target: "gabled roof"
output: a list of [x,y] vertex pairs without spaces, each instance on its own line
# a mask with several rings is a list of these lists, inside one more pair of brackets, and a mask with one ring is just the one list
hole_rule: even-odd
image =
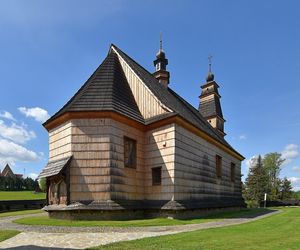
[[[229,148],[238,154],[226,141],[203,117],[198,110],[191,105],[170,88],[166,88],[160,84],[154,76],[116,46],[112,44],[108,54],[100,66],[96,70],[93,74],[87,81],[69,101],[66,105],[47,121],[43,124],[45,125],[66,112],[87,111],[114,111],[137,121],[145,125],[149,124],[156,121],[161,120],[173,115],[178,115],[220,143]],[[144,119],[138,107],[119,61],[118,55],[122,58],[142,81],[160,102],[172,111],[159,116],[148,119]]]
[[153,94],[157,96],[161,102],[183,118],[205,132],[212,137],[228,147],[232,148],[226,141],[202,116],[197,109],[196,109],[170,88],[166,88],[159,83],[155,77],[126,54],[113,44],[112,46],[117,52],[126,62],[142,80],[153,93]]
[[6,165],[3,170],[2,172],[2,176],[7,177],[14,177],[15,175],[9,165],[10,164],[6,164]]

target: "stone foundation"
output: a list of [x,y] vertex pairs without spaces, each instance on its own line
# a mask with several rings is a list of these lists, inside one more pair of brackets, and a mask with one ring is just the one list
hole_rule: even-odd
[[170,201],[166,202],[160,201],[129,201],[125,202],[105,201],[104,202],[76,203],[66,206],[49,205],[43,208],[48,212],[50,218],[74,220],[126,220],[150,218],[163,218],[186,219],[204,216],[214,212],[225,211],[237,211],[246,206],[241,200],[239,203],[235,202],[225,204],[217,206],[218,205],[207,207],[202,206],[197,202],[185,202]]

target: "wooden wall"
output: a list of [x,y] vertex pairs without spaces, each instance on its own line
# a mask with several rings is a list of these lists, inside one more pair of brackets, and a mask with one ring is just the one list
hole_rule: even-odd
[[[171,111],[170,109],[163,105],[160,101],[150,90],[141,80],[128,65],[119,54],[118,57],[126,77],[134,97],[137,104],[141,113],[145,119],[147,119],[157,115],[163,114]],[[117,51],[113,50],[117,53],[118,55]]]
[[[134,128],[110,119],[92,119],[88,120],[72,120],[73,127],[72,146],[73,160],[71,166],[71,200],[87,200],[87,198],[94,200],[141,200],[145,199],[152,200],[169,200],[173,199],[174,193],[174,176],[175,128],[174,124],[165,126],[146,133]],[[131,138],[137,141],[137,164],[136,168],[128,168],[124,166],[124,136]],[[162,182],[161,186],[152,186],[152,173],[151,168],[162,166]]]
[[[70,155],[74,155],[70,167],[70,202],[89,200],[101,201],[106,200],[192,200],[206,198],[217,198],[224,197],[241,198],[240,161],[187,130],[176,124],[170,124],[150,131],[144,132],[111,119],[75,119],[62,125],[56,129],[50,132],[50,160],[55,160]],[[130,168],[124,167],[124,136],[137,140],[137,168]],[[162,167],[162,185],[152,185],[152,167]],[[217,179],[215,157],[217,153],[222,157],[222,179]],[[236,165],[235,174],[235,182],[232,182],[230,172],[232,162]]]
[[110,161],[111,149],[110,144],[111,140],[110,136],[112,128],[111,125],[111,120],[107,119],[74,119],[72,122],[72,147],[71,147],[73,158],[70,167],[70,201],[95,200],[110,200],[111,196],[110,195]]
[[[241,165],[240,161],[218,148],[178,125],[176,125],[175,134],[175,200],[201,199],[206,198],[219,198],[224,197],[241,198],[241,188],[240,169]],[[216,175],[216,153],[222,157],[222,178],[218,179]],[[235,163],[235,181],[231,183],[231,177],[230,173],[231,169],[231,163]]]
[[70,121],[61,125],[54,129],[49,132],[49,161],[53,161],[59,159],[64,158],[71,155],[71,132],[72,124]]
[[[145,150],[145,198],[149,200],[173,200],[174,196],[174,167],[175,155],[174,157],[175,149],[175,124],[170,124],[154,130],[147,132],[145,136],[145,143],[146,141]],[[152,186],[152,172],[151,168],[162,166],[162,182],[160,186]]]
[[[113,120],[111,120],[110,151],[111,169],[111,200],[140,200],[144,199],[144,132],[137,129]],[[124,136],[128,137],[135,140],[136,142],[137,155],[136,168],[129,168],[124,166]]]

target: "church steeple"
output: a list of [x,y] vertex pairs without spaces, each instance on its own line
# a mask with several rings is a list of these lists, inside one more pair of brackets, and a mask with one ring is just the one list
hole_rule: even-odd
[[218,91],[219,85],[215,82],[214,77],[214,75],[211,70],[211,61],[212,57],[210,55],[209,58],[209,69],[205,84],[201,86],[202,92],[201,90],[201,95],[198,97],[200,98],[199,111],[204,118],[209,122],[211,126],[217,130],[223,137],[227,134],[224,131],[224,126],[225,120],[223,117],[220,101],[221,96],[220,95]]
[[162,33],[160,36],[160,48],[157,54],[156,55],[156,60],[154,60],[155,71],[153,74],[158,81],[163,85],[166,87],[167,87],[169,83],[170,74],[166,69],[167,64],[168,66],[168,58],[167,60],[164,50],[163,52],[162,41]]

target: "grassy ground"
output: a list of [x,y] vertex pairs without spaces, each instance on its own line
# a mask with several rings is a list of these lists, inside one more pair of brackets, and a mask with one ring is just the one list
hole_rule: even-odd
[[16,220],[14,222],[21,224],[32,225],[39,225],[62,226],[85,227],[107,226],[124,227],[131,227],[154,226],[158,226],[179,225],[200,223],[227,218],[247,217],[252,216],[258,214],[265,213],[269,210],[261,209],[245,209],[241,211],[229,212],[216,213],[205,217],[185,220],[173,219],[161,218],[149,219],[137,220],[115,221],[83,221],[85,220],[77,221],[54,219],[48,218],[47,216],[29,217]]
[[45,199],[46,197],[45,193],[36,193],[33,191],[0,191],[0,201],[3,200],[26,200],[41,199]]
[[24,210],[20,211],[6,212],[1,212],[0,214],[0,218],[2,217],[15,216],[20,215],[33,214],[40,213],[44,212],[40,209],[36,209],[32,210]]
[[10,238],[18,234],[19,233],[21,232],[14,230],[0,230],[0,242]]
[[269,249],[273,250],[278,249],[300,249],[300,208],[283,208],[281,213],[256,221],[240,225],[217,228],[165,236],[148,238],[138,240],[116,243],[91,249],[120,249],[124,250],[129,249],[214,249],[228,249],[232,250],[237,249],[255,249],[264,250]]

